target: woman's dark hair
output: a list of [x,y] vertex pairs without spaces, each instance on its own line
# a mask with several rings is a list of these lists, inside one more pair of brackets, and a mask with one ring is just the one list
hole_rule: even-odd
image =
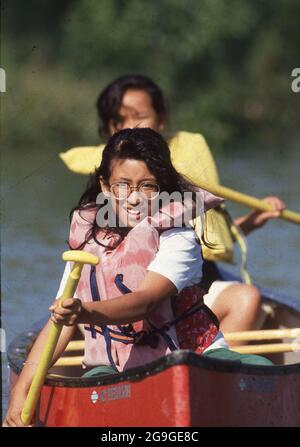
[[[107,143],[103,151],[101,164],[90,177],[86,190],[80,198],[78,206],[72,210],[72,214],[75,210],[83,211],[89,209],[95,209],[95,218],[82,246],[92,239],[97,243],[102,245],[97,239],[97,234],[100,228],[96,221],[96,216],[97,212],[103,205],[97,205],[96,201],[97,197],[101,190],[99,179],[101,177],[105,183],[108,183],[111,173],[112,161],[117,160],[133,159],[144,161],[149,170],[156,178],[159,184],[161,190],[169,193],[178,192],[194,191],[194,187],[185,180],[175,169],[172,164],[168,145],[160,134],[149,128],[135,128],[133,129],[124,129],[114,134]],[[114,228],[105,228],[106,231],[118,234],[123,238],[128,232],[125,228]]]
[[109,129],[109,123],[117,123],[119,118],[118,112],[122,103],[123,96],[127,90],[132,89],[145,91],[151,99],[153,107],[159,118],[163,121],[165,121],[167,116],[167,112],[165,100],[161,89],[150,79],[142,75],[127,75],[120,77],[109,84],[100,94],[96,103],[98,114],[100,120],[99,135],[104,138],[108,138],[110,136]]

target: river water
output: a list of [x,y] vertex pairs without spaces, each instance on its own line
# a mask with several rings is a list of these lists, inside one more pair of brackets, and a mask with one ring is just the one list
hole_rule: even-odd
[[[49,306],[56,294],[64,266],[60,255],[66,248],[66,241],[68,234],[68,215],[71,208],[77,201],[86,184],[86,178],[68,172],[58,158],[56,153],[49,154],[24,147],[22,151],[6,151],[2,156],[1,227],[2,326],[6,336],[6,346],[16,336],[46,315]],[[274,151],[268,149],[218,154],[216,159],[223,184],[254,196],[263,197],[271,194],[280,196],[285,202],[288,208],[300,212],[300,169],[299,140],[289,147]],[[248,237],[249,260],[248,264],[249,270],[255,282],[300,299],[300,226],[279,220],[271,223]],[[6,353],[2,354],[3,379],[3,408],[7,406],[7,370]],[[228,207],[233,217],[248,212],[245,208],[229,203]]]

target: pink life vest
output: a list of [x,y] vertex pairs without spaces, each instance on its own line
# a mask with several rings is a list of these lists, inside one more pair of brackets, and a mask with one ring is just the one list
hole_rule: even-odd
[[[85,325],[85,350],[83,364],[87,366],[110,365],[119,371],[149,363],[179,348],[192,349],[199,353],[203,352],[213,341],[218,332],[218,322],[215,316],[203,303],[204,292],[200,286],[192,286],[184,289],[176,296],[163,301],[151,314],[148,319],[125,325],[96,326],[92,325]],[[96,267],[85,265],[75,295],[86,302],[111,299],[138,289],[147,272],[147,267],[154,258],[159,248],[159,233],[151,218],[146,218],[129,231],[126,237],[114,248],[118,235],[108,236],[103,230],[99,231],[97,238],[104,246],[99,245],[92,239],[84,245],[84,250],[98,256],[100,261]],[[76,250],[84,241],[87,234],[95,217],[96,208],[74,213],[70,229],[69,245]]]

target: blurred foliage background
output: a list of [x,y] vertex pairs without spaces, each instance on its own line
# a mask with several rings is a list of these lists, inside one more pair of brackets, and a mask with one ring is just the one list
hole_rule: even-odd
[[[6,70],[6,93],[1,93],[1,120],[2,142],[1,175],[1,275],[3,322],[8,341],[46,314],[49,304],[55,295],[63,266],[59,261],[68,233],[68,214],[82,193],[87,178],[70,174],[57,157],[58,153],[73,146],[99,144],[95,103],[100,91],[114,78],[130,73],[140,73],[150,76],[161,86],[169,100],[170,119],[169,131],[184,130],[201,132],[221,162],[224,184],[259,197],[271,194],[280,195],[292,209],[299,210],[299,140],[300,93],[291,92],[292,70],[300,65],[300,0],[12,0],[1,0],[1,67]],[[254,274],[255,281],[299,297],[299,233],[298,228],[274,222],[275,231],[258,232],[251,240],[250,272]],[[7,367],[4,359],[4,381],[3,406],[7,403]],[[232,157],[233,149],[241,151]]]
[[2,32],[1,65],[7,72],[7,94],[2,95],[2,126],[7,144],[17,150],[28,147],[58,152],[72,146],[98,144],[95,101],[100,90],[113,79],[126,73],[141,73],[152,77],[163,89],[169,99],[170,117],[169,130],[183,129],[202,132],[213,149],[233,147],[247,148],[267,144],[283,145],[299,130],[300,95],[291,91],[291,73],[294,67],[300,66],[300,0],[165,0],[156,1],[130,0],[29,0],[25,2],[11,0],[2,2]]

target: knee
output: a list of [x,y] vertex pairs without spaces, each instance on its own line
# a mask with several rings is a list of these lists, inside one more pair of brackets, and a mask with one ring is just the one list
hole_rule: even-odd
[[237,315],[235,316],[246,315],[253,320],[259,311],[261,303],[261,298],[259,290],[254,285],[236,284],[232,284],[219,294],[214,303],[210,306],[212,310],[217,316],[220,321],[228,315]]
[[252,285],[240,285],[240,289],[241,290],[237,291],[239,295],[239,305],[244,309],[242,310],[256,312],[259,307],[260,307],[261,301],[261,296],[259,291],[258,288]]
[[260,302],[261,296],[259,290],[256,286],[252,285],[243,285],[244,290],[243,293],[247,299],[255,302]]
[[[225,333],[230,332],[250,330],[254,327],[261,308],[260,302],[261,302],[260,292],[255,286],[242,284],[234,284],[225,290],[222,295],[217,298],[215,305],[217,306],[213,310],[217,316],[221,324],[221,331]],[[231,346],[243,344],[241,341],[236,342],[234,341],[229,344]]]

